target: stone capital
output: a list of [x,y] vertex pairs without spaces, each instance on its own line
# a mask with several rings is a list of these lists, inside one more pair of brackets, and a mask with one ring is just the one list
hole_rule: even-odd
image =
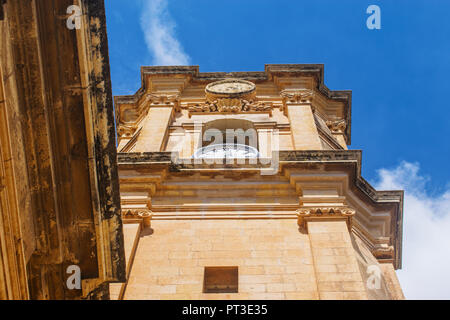
[[352,224],[352,218],[356,213],[354,209],[347,207],[304,207],[306,208],[301,208],[296,211],[297,215],[297,220],[299,227],[303,228],[307,231],[307,221],[317,221],[324,220],[322,221],[339,220],[346,220],[347,224],[350,231]]
[[122,216],[124,220],[131,219],[141,220],[142,223],[145,228],[147,228],[151,227],[151,221],[153,214],[152,210],[146,209],[129,209],[125,210],[122,210]]
[[180,96],[177,94],[168,95],[166,94],[148,94],[146,98],[146,102],[148,103],[149,107],[173,107],[177,112],[179,109],[179,104]]
[[315,95],[314,90],[306,89],[301,89],[295,90],[288,89],[280,91],[280,94],[283,99],[283,105],[304,104],[311,104]]

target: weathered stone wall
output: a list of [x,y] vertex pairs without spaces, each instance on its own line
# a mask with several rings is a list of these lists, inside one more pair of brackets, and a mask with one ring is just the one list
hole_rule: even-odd
[[[152,220],[152,231],[146,233],[141,237],[126,290],[124,299],[318,299],[317,289],[310,245],[308,235],[300,233],[295,220],[291,219],[234,220]],[[204,266],[239,266],[239,294],[202,294]]]
[[[216,220],[152,220],[152,229],[143,229],[133,260],[133,264],[123,299],[323,299],[399,299],[403,297],[399,287],[394,288],[396,278],[394,273],[388,271],[374,259],[361,266],[360,251],[352,246],[358,240],[349,233],[347,223],[343,221],[324,221],[308,222],[307,232],[298,228],[295,219],[236,219]],[[203,293],[204,267],[230,266],[239,267],[239,293]],[[367,271],[367,265],[381,266],[380,288],[369,288],[366,281],[370,275]],[[129,236],[131,245],[135,233],[130,231]]]

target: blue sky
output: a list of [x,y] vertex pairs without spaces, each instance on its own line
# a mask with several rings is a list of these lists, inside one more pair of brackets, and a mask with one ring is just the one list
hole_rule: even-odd
[[[106,0],[113,95],[132,94],[140,87],[140,66],[175,62],[200,66],[201,72],[226,71],[262,71],[266,63],[323,63],[325,67],[325,83],[331,90],[352,90],[352,144],[349,148],[363,150],[363,176],[378,186],[411,187],[411,180],[399,185],[386,183],[382,172],[390,172],[393,176],[407,172],[422,182],[420,191],[410,189],[420,199],[422,194],[431,199],[447,199],[450,195],[450,171],[448,167],[450,156],[450,108],[447,97],[450,87],[448,76],[450,72],[450,0],[398,0],[392,1],[334,0],[298,1],[286,0],[127,0]],[[381,30],[370,30],[366,27],[367,7],[373,3],[381,8]],[[450,206],[444,206],[440,209],[450,211]],[[411,165],[418,169],[412,173]]]
[[[450,106],[445,94],[450,90],[450,21],[448,17],[450,2],[444,0],[402,1],[318,0],[314,1],[270,0],[176,0],[168,2],[168,9],[175,25],[174,34],[188,56],[190,65],[199,65],[202,72],[223,71],[262,71],[265,63],[323,63],[325,67],[325,85],[334,90],[353,90],[352,133],[352,149],[363,149],[363,174],[369,180],[373,179],[379,167],[394,167],[402,160],[420,163],[422,172],[431,178],[429,187],[434,192],[442,191],[450,180],[448,161],[450,157],[450,143],[446,142],[450,134]],[[143,0],[107,0],[107,11],[111,69],[114,95],[134,93],[140,86],[140,65],[154,65],[153,53],[148,50],[141,24]],[[381,30],[369,30],[366,26],[366,9],[372,3],[381,7]]]

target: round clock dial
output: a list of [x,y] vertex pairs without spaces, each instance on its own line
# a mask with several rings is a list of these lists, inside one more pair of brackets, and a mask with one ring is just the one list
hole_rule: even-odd
[[250,93],[255,90],[255,85],[251,82],[243,80],[233,79],[225,80],[216,82],[209,84],[206,88],[206,92],[219,95],[241,95]]

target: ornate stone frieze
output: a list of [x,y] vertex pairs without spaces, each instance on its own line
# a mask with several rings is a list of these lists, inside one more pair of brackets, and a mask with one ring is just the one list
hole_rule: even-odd
[[345,132],[347,125],[346,121],[342,119],[343,120],[331,121],[326,121],[326,124],[333,134],[341,134],[345,133]]
[[346,219],[349,229],[351,228],[352,218],[355,214],[355,210],[351,208],[347,207],[314,207],[312,208],[302,208],[297,210],[297,217],[299,226],[306,229],[307,226],[306,223],[308,221],[324,219]]
[[206,103],[193,105],[188,108],[190,113],[203,112],[211,112],[230,113],[253,112],[270,112],[272,109],[272,103],[265,103],[234,98],[232,99],[223,98],[211,102],[207,101]]

